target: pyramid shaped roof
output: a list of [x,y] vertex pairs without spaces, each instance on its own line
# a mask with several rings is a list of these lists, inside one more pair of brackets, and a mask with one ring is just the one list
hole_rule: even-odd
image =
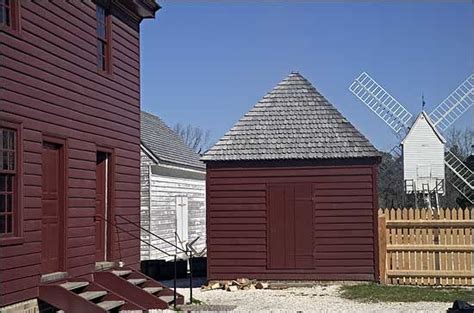
[[376,157],[381,155],[372,144],[331,104],[322,96],[310,82],[297,72],[293,72],[283,80],[270,92],[265,96],[248,112],[202,157],[203,161],[260,160],[310,159],[353,158]]

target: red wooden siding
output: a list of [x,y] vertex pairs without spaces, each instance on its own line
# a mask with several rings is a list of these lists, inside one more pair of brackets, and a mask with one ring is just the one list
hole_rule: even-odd
[[[23,173],[23,230],[22,243],[15,245],[0,245],[0,306],[27,299],[36,297],[41,270],[42,206],[42,152],[43,142],[47,136],[62,138],[67,146],[65,150],[67,173],[66,185],[67,229],[64,243],[66,251],[65,268],[71,277],[88,275],[94,270],[95,254],[95,231],[94,218],[96,203],[96,152],[106,148],[113,151],[112,162],[113,177],[112,204],[116,214],[124,215],[135,222],[139,222],[139,170],[140,163],[139,142],[140,107],[139,102],[139,43],[138,22],[131,19],[127,24],[115,14],[112,18],[112,71],[110,75],[98,73],[96,51],[96,18],[95,5],[89,1],[21,1],[21,10],[20,32],[0,32],[0,78],[2,89],[0,119],[22,125],[23,161],[21,165]],[[137,267],[139,260],[139,242],[123,232],[114,231],[114,244],[111,260],[122,259],[128,266]],[[133,226],[123,226],[138,237],[140,232]],[[116,222],[125,223],[118,218]]]
[[[377,209],[375,181],[376,164],[353,165],[345,163],[338,166],[270,167],[216,166],[208,165],[207,173],[208,207],[207,229],[208,233],[208,279],[234,279],[241,276],[263,279],[361,280],[374,280],[376,272],[376,226],[375,213]],[[296,209],[297,213],[290,214],[292,209]]]

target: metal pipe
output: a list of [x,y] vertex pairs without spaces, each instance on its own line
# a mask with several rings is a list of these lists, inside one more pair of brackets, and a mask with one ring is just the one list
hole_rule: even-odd
[[167,240],[142,227],[138,224],[126,218],[121,215],[115,215],[117,216],[132,224],[142,230],[163,241],[168,244],[174,247],[182,252],[185,252],[185,250],[181,248]]
[[[111,222],[105,218],[99,217],[100,218],[104,220],[105,222],[110,224],[116,228],[117,229],[122,231],[126,233],[135,239],[137,239],[142,242],[150,246],[167,255],[167,256],[171,256],[171,254],[170,254],[165,251],[146,241],[136,236],[129,231],[126,230],[116,225],[118,224],[116,223]],[[118,241],[119,243],[121,242],[119,241]]]
[[193,302],[192,289],[193,291],[193,272],[192,261],[193,253],[192,255],[192,250],[190,247],[189,252],[189,258],[190,276],[189,282],[190,284],[190,303],[188,304],[192,304]]
[[173,304],[174,308],[176,308],[177,296],[177,266],[176,261],[177,263],[177,257],[175,253],[174,258],[174,274],[173,291]]

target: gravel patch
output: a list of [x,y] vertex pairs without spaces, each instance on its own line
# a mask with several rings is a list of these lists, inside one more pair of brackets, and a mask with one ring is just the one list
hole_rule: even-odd
[[[280,290],[242,290],[231,292],[221,290],[201,291],[200,288],[193,288],[193,298],[200,300],[204,304],[193,306],[185,306],[186,311],[227,311],[231,310],[234,312],[296,312],[300,311],[305,312],[413,312],[446,312],[447,308],[451,307],[452,303],[421,302],[411,303],[386,302],[384,303],[363,303],[352,300],[341,298],[339,295],[339,285],[332,285],[328,286],[320,286],[291,288]],[[189,289],[185,288],[179,288],[178,292],[185,296],[186,301],[189,301]]]

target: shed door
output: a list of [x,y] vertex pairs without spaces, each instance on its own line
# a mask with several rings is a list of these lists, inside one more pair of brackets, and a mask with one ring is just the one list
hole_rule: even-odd
[[41,261],[41,273],[48,273],[60,271],[64,255],[64,214],[65,208],[64,203],[64,167],[62,145],[44,142],[43,146],[42,155],[42,197],[41,238],[42,242]]
[[181,242],[184,242],[188,240],[188,198],[184,196],[177,196],[176,199],[176,230],[178,237]]
[[269,254],[268,267],[274,269],[302,269],[313,268],[313,229],[314,231],[313,216],[312,184],[273,184],[268,186],[268,220],[269,238],[268,242]]

